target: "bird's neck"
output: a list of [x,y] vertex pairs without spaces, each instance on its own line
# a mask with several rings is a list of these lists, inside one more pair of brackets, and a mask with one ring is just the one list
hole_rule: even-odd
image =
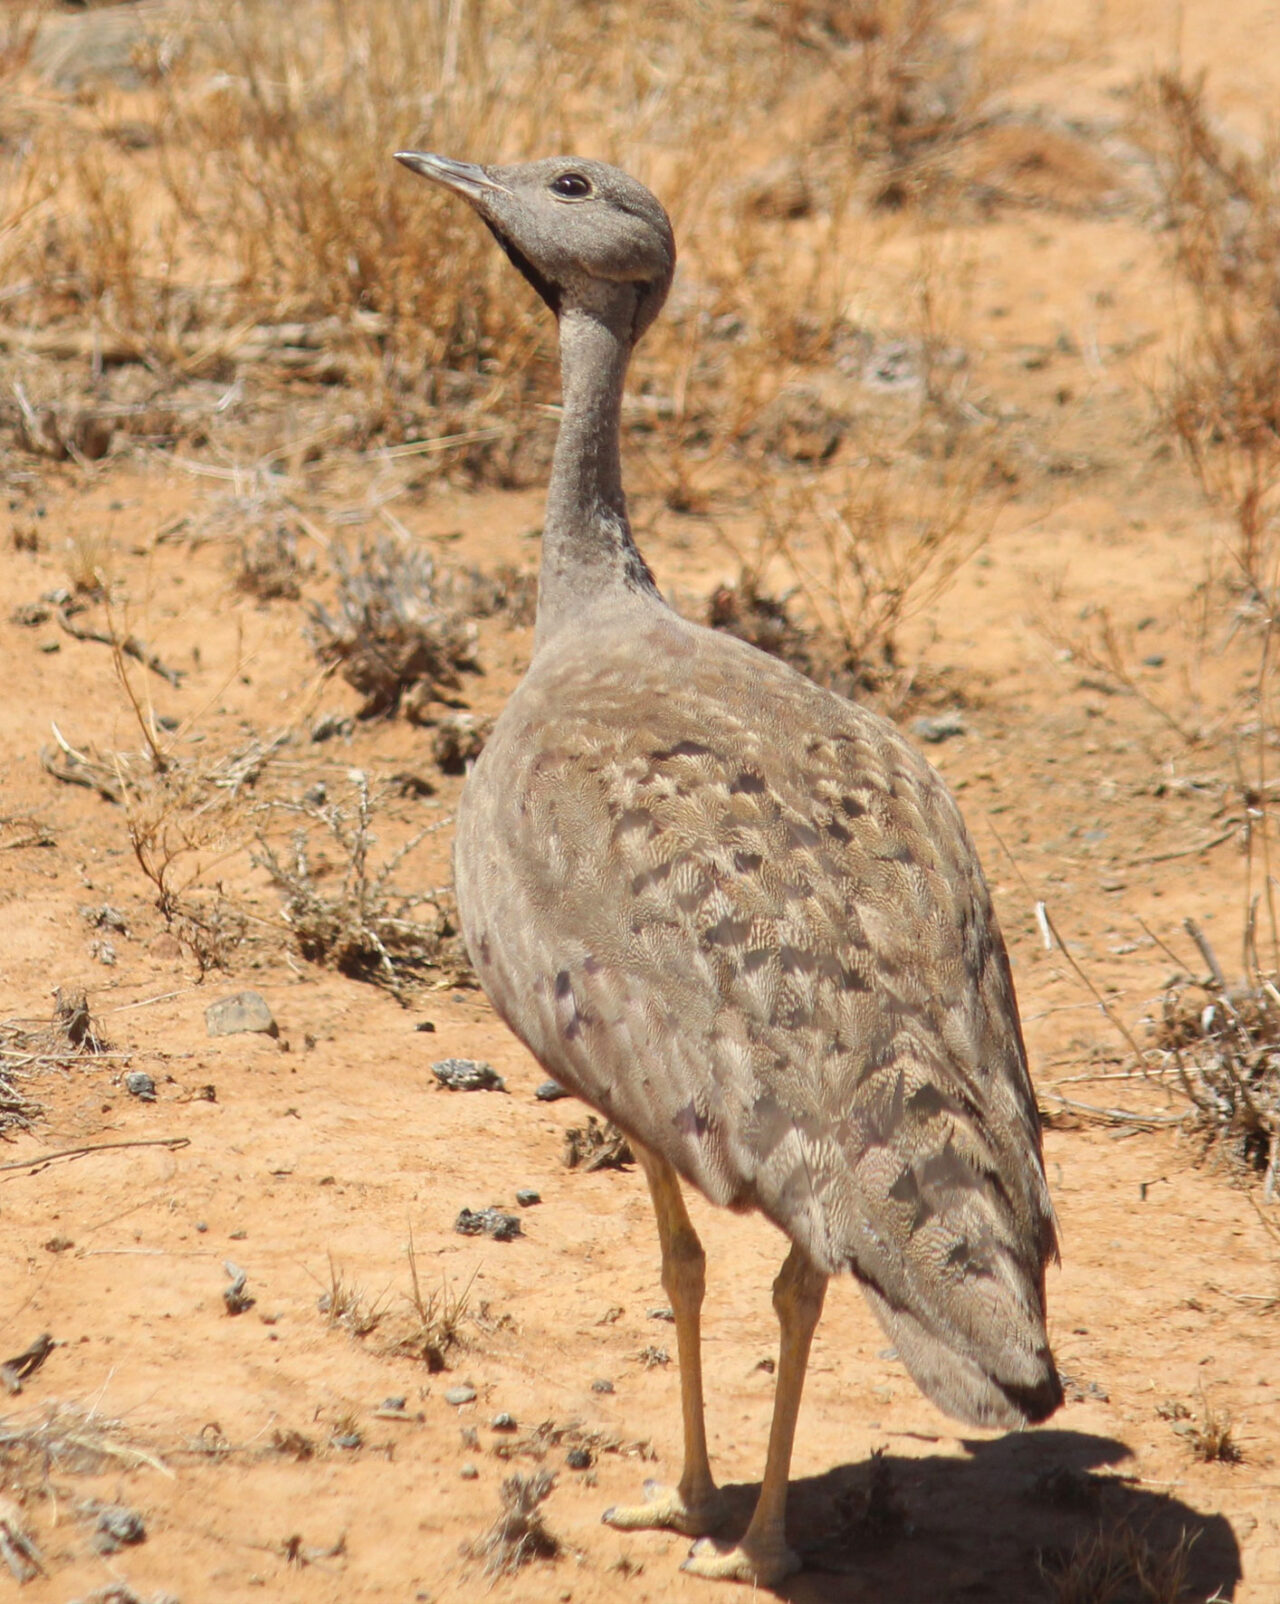
[[621,478],[620,433],[622,396],[631,342],[597,314],[567,308],[559,319],[563,401],[562,419],[553,460],[543,535],[535,651],[592,603],[628,593],[658,595],[652,577],[635,545],[630,530]]

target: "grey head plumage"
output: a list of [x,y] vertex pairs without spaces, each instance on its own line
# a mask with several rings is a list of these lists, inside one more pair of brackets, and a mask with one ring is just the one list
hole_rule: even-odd
[[657,316],[670,288],[676,260],[674,236],[665,210],[649,190],[621,170],[603,162],[578,157],[554,157],[508,166],[485,166],[457,161],[430,153],[404,151],[395,156],[407,168],[458,193],[470,202],[509,258],[557,316],[566,302],[585,308],[629,308],[629,336],[634,345]]

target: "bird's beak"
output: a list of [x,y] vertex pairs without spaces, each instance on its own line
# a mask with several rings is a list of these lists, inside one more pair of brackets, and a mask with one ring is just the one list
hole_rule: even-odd
[[395,159],[415,173],[454,191],[473,202],[483,199],[486,195],[511,193],[505,187],[490,177],[482,166],[454,160],[428,152],[402,151],[395,153]]

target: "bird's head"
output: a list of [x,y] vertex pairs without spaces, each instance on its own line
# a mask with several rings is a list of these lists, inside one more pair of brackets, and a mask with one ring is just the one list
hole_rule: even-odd
[[636,342],[656,317],[669,291],[675,263],[674,236],[665,210],[648,189],[617,168],[598,161],[563,156],[504,166],[479,166],[425,152],[396,152],[396,159],[412,171],[461,195],[473,206],[511,260],[557,316],[570,307],[597,314]]

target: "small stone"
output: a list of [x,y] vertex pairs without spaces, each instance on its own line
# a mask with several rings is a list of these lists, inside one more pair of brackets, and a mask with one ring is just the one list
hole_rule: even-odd
[[530,1188],[523,1188],[516,1191],[515,1197],[517,1204],[522,1207],[531,1207],[540,1203],[542,1198],[537,1190]]
[[460,1478],[466,1480],[476,1480],[479,1476],[479,1471],[475,1464],[471,1462],[466,1462],[460,1467],[459,1474]]
[[460,1091],[493,1090],[505,1092],[505,1083],[489,1063],[452,1057],[433,1063],[430,1067],[438,1082],[446,1089]]
[[207,1222],[202,1220],[196,1222],[194,1227],[197,1232],[202,1234],[207,1232],[209,1228]]
[[560,1100],[571,1095],[568,1091],[553,1080],[548,1080],[539,1085],[535,1092],[536,1099],[545,1102],[552,1102]]
[[338,736],[350,736],[354,730],[354,718],[340,713],[331,711],[320,715],[312,726],[310,738],[315,743],[322,743]]
[[93,1545],[100,1554],[113,1554],[122,1547],[143,1542],[147,1536],[143,1517],[137,1511],[125,1506],[111,1505],[101,1509],[98,1513],[93,1541]]
[[205,1011],[207,1034],[212,1037],[243,1033],[262,1033],[278,1038],[279,1028],[268,1005],[257,992],[243,991],[230,997],[218,1000],[210,1004]]
[[317,781],[302,793],[302,803],[315,807],[322,806],[328,798],[327,785],[322,781]]
[[485,1235],[496,1241],[509,1241],[522,1234],[522,1228],[518,1217],[506,1214],[492,1206],[479,1211],[463,1208],[457,1217],[454,1228],[458,1234],[473,1236]]
[[497,1432],[514,1432],[517,1428],[516,1418],[507,1412],[501,1412],[493,1417],[491,1424],[491,1429]]
[[912,721],[911,728],[913,734],[927,743],[938,744],[952,737],[960,736],[966,733],[966,725],[960,713],[956,711],[949,711],[935,716],[923,716]]
[[157,1101],[156,1084],[151,1075],[142,1071],[130,1071],[124,1075],[124,1086],[131,1095],[145,1102],[153,1102]]
[[474,1426],[465,1426],[460,1428],[460,1438],[464,1449],[475,1451],[480,1449],[480,1443],[478,1431]]
[[673,1323],[675,1318],[673,1309],[669,1305],[651,1307],[646,1312],[647,1318]]
[[581,1447],[574,1447],[569,1449],[566,1455],[566,1465],[573,1470],[585,1470],[591,1467],[592,1457],[588,1449]]
[[457,1407],[473,1402],[477,1397],[476,1389],[467,1383],[446,1390],[443,1396],[446,1403],[452,1406]]
[[407,1407],[407,1398],[403,1395],[385,1397],[380,1408],[390,1412],[401,1412]]
[[1145,656],[1142,660],[1143,666],[1156,669],[1163,667],[1166,660],[1163,654],[1155,653]]
[[594,1393],[601,1394],[613,1394],[615,1390],[614,1384],[610,1379],[602,1378],[593,1381],[591,1384],[591,1389]]

